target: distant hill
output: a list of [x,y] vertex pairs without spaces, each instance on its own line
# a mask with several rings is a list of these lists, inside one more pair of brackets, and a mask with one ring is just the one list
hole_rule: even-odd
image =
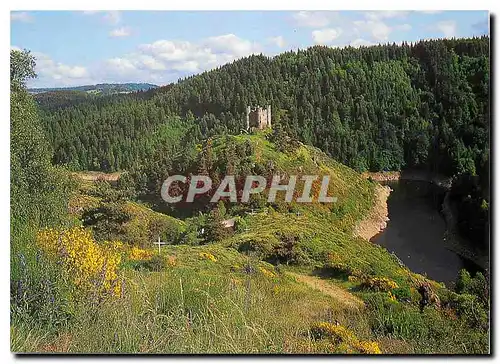
[[36,88],[28,89],[29,93],[35,94],[58,91],[80,91],[90,93],[110,95],[109,94],[127,93],[139,91],[146,91],[152,89],[158,88],[159,86],[153,84],[145,83],[128,83],[118,84],[102,83],[104,84],[88,85],[71,87],[57,88]]

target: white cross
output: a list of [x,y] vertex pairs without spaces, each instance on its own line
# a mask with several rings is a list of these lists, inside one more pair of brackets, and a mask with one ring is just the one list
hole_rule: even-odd
[[160,237],[158,237],[158,242],[154,242],[152,243],[158,245],[158,252],[160,255],[161,251],[161,245],[165,245],[167,243],[160,241]]

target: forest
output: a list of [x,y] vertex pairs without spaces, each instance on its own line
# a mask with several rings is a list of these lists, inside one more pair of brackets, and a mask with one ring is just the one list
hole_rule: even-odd
[[465,173],[481,175],[488,167],[489,132],[489,36],[480,38],[430,40],[409,44],[393,44],[356,48],[332,48],[317,46],[295,52],[287,52],[272,58],[261,55],[254,55],[152,91],[87,99],[83,102],[70,103],[61,101],[71,96],[57,93],[37,96],[42,112],[43,124],[54,150],[53,161],[58,164],[64,164],[75,170],[99,170],[106,171],[129,170],[142,161],[149,160],[155,144],[153,135],[163,134],[161,130],[179,118],[195,129],[187,136],[197,143],[200,138],[226,133],[239,134],[244,127],[244,113],[247,105],[272,105],[274,125],[278,125],[290,136],[320,148],[335,159],[359,171],[399,170],[404,168],[419,167],[450,176]]

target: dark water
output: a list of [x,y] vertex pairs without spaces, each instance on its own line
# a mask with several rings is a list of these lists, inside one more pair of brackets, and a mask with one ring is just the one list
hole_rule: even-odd
[[465,260],[452,251],[446,248],[443,241],[446,225],[444,220],[439,211],[443,200],[445,191],[437,186],[428,182],[403,180],[398,182],[386,183],[393,189],[388,200],[389,221],[386,229],[370,240],[384,247],[389,251],[395,253],[410,270],[421,274],[425,274],[431,279],[445,283],[449,286],[454,282],[461,267],[472,271],[476,270],[472,262]]

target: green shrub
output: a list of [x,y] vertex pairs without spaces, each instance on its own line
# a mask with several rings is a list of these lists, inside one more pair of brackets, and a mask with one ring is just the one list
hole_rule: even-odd
[[236,243],[232,245],[240,252],[247,254],[251,254],[261,258],[261,259],[272,256],[275,247],[277,243],[276,239],[270,239],[265,236],[253,236],[248,238],[242,239],[238,239]]
[[245,219],[238,216],[238,217],[235,218],[235,232],[240,233],[245,233],[248,226],[248,225]]
[[410,287],[401,287],[393,289],[392,288],[392,292],[398,301],[403,301],[410,302],[411,300],[411,292],[409,288]]
[[453,297],[451,303],[452,307],[456,309],[457,314],[465,320],[472,328],[476,328],[480,329],[487,330],[488,326],[488,312],[480,300],[476,295],[470,294],[458,294]]
[[139,270],[144,270],[158,272],[163,271],[167,266],[166,258],[160,255],[156,254],[148,260],[142,261],[137,261],[132,263],[134,269]]
[[467,270],[461,269],[458,276],[455,286],[455,291],[460,294],[465,293],[477,296],[483,304],[487,305],[489,298],[489,294],[488,283],[485,277],[481,272],[477,272],[473,278]]
[[278,236],[279,242],[274,248],[272,253],[264,259],[274,264],[280,263],[291,264],[307,264],[309,261],[307,254],[302,250],[299,244],[299,237],[294,235],[290,235],[285,233],[279,233]]
[[395,289],[399,288],[396,282],[388,278],[382,277],[383,278],[373,277],[369,277],[371,278],[367,278],[362,282],[361,287],[366,288],[374,291],[391,292]]
[[470,285],[471,279],[470,273],[465,269],[461,269],[459,272],[457,280],[455,284],[455,291],[458,293],[464,293]]

